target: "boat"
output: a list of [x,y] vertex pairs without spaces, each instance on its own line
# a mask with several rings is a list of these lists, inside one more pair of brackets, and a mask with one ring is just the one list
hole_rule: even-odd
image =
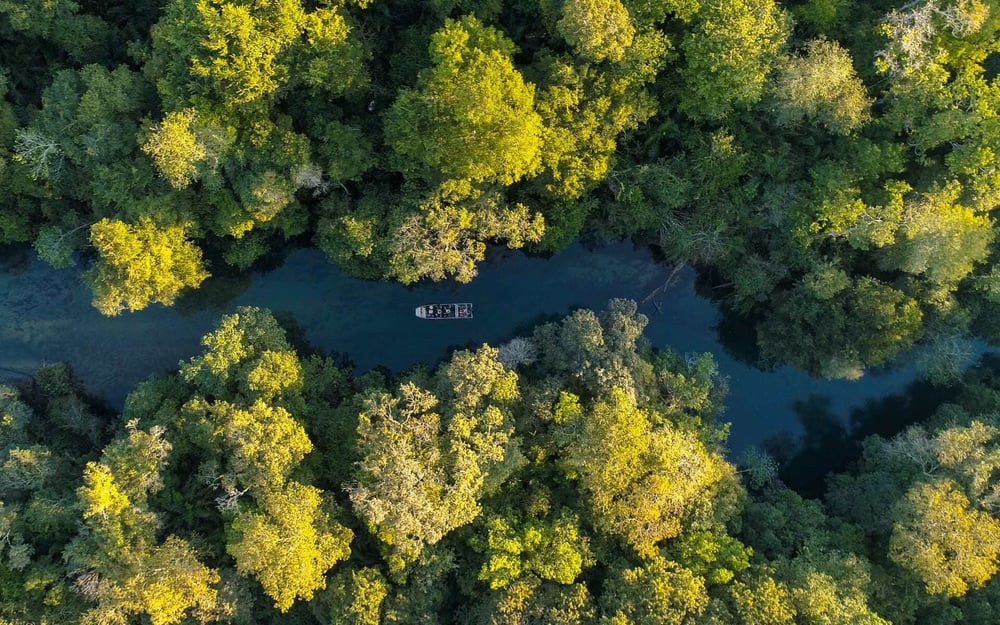
[[416,317],[424,319],[471,319],[473,316],[473,305],[470,303],[450,303],[446,304],[428,304],[417,307],[415,311]]

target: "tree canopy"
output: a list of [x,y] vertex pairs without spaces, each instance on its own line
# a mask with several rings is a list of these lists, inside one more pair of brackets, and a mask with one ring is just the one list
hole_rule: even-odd
[[226,317],[203,339],[204,352],[180,364],[179,371],[150,378],[132,390],[120,415],[90,401],[65,365],[45,369],[18,388],[0,387],[0,558],[1,618],[12,622],[157,623],[440,623],[667,624],[928,623],[989,622],[995,597],[1000,536],[998,467],[1000,463],[1000,367],[990,360],[967,374],[930,419],[889,435],[868,437],[856,462],[830,478],[819,499],[806,499],[780,481],[787,469],[758,450],[733,465],[725,448],[724,385],[709,355],[684,357],[653,349],[640,340],[646,320],[630,301],[612,300],[603,312],[584,310],[538,326],[519,349],[533,358],[517,358],[490,346],[455,351],[434,368],[422,364],[404,372],[356,372],[323,355],[300,356],[270,312],[246,307]]

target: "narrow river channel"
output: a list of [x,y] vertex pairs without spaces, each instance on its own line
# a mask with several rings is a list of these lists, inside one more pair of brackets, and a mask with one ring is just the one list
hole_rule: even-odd
[[[347,353],[360,373],[380,364],[397,371],[419,362],[437,362],[452,348],[499,343],[528,330],[538,321],[557,318],[580,306],[600,310],[611,297],[642,300],[667,279],[671,269],[656,261],[650,250],[618,243],[591,251],[579,245],[546,259],[511,252],[485,265],[471,285],[430,284],[411,287],[353,279],[336,270],[317,250],[296,250],[276,270],[253,276],[238,295],[212,310],[190,301],[174,308],[157,307],[115,318],[103,317],[91,307],[89,291],[79,282],[79,270],[55,270],[27,253],[8,252],[0,279],[0,382],[16,379],[10,370],[29,372],[46,363],[69,361],[89,390],[119,408],[129,388],[152,373],[176,368],[179,361],[200,352],[199,340],[222,315],[246,304],[292,315],[311,344],[322,351]],[[716,328],[721,316],[715,304],[695,294],[693,271],[684,271],[661,296],[659,309],[649,302],[640,307],[650,320],[646,335],[655,347],[669,347],[680,353],[712,352],[730,387],[724,419],[731,422],[730,446],[734,452],[783,432],[794,435],[802,431],[794,405],[816,395],[828,398],[831,413],[842,416],[869,400],[902,391],[915,375],[909,370],[870,374],[858,381],[818,381],[788,367],[771,372],[759,371],[729,356],[719,343]],[[441,301],[473,301],[477,315],[470,321],[436,322],[417,319],[413,312],[416,305]]]

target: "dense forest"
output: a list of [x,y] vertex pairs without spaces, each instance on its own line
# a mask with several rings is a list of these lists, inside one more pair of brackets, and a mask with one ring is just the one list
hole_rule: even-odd
[[440,363],[400,372],[354,370],[346,359],[316,351],[266,310],[247,307],[221,319],[196,355],[134,387],[120,412],[89,396],[66,365],[47,366],[17,386],[0,386],[0,625],[263,624],[346,625],[996,625],[1000,611],[1000,361],[970,366],[979,342],[1000,343],[1000,266],[992,212],[1000,203],[1000,7],[995,0],[152,0],[0,0],[0,245],[27,244],[57,269],[81,264],[97,310],[110,316],[173,302],[209,279],[268,266],[294,246],[315,245],[349,274],[378,281],[473,280],[489,245],[553,254],[580,239],[654,245],[669,263],[693,265],[710,291],[756,342],[747,356],[762,366],[790,364],[818,377],[858,378],[868,369],[907,359],[946,389],[945,399],[896,418],[903,429],[843,444],[835,471],[802,489],[793,465],[755,450],[730,458],[724,420],[726,385],[710,355],[681,355],[649,346],[636,302],[613,299],[601,313],[582,309],[496,346],[458,349]]
[[999,8],[992,0],[787,0],[176,0],[0,0],[0,190],[0,243],[28,242],[57,268],[83,262],[97,309],[108,315],[168,303],[214,274],[245,270],[293,244],[314,244],[352,275],[405,282],[473,278],[489,244],[553,253],[582,237],[657,245],[670,261],[695,265],[713,282],[713,294],[753,325],[762,364],[790,363],[817,376],[853,378],[905,354],[938,380],[953,379],[970,361],[975,339],[1000,340],[1000,270],[995,266],[993,210],[1000,202]]
[[629,300],[612,300],[600,314],[582,309],[500,346],[457,351],[435,368],[419,367],[400,375],[354,372],[343,363],[296,344],[268,311],[242,307],[203,339],[204,352],[181,363],[177,373],[151,378],[134,388],[120,417],[87,399],[65,366],[47,367],[19,388],[0,387],[0,622],[6,625],[83,623],[97,625],[207,623],[538,625],[994,625],[1000,596],[997,556],[1000,551],[1000,373],[996,363],[969,371],[930,420],[888,438],[868,437],[849,471],[830,477],[821,500],[805,499],[785,486],[769,457],[749,451],[736,466],[724,458],[726,430],[720,423],[726,387],[709,355],[680,356],[651,348],[641,339],[646,320]]

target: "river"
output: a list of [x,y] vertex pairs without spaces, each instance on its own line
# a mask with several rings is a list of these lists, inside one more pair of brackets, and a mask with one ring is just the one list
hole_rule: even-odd
[[[321,350],[348,354],[359,373],[381,364],[398,371],[418,362],[438,362],[451,348],[499,343],[528,330],[539,320],[561,317],[579,306],[600,310],[611,297],[643,299],[664,282],[671,272],[647,249],[620,243],[590,250],[578,244],[548,259],[509,251],[485,264],[472,284],[437,283],[412,287],[354,279],[335,269],[317,249],[295,250],[277,269],[248,278],[235,297],[215,307],[198,302],[200,295],[172,308],[158,307],[106,319],[90,306],[90,293],[80,282],[79,269],[55,270],[28,253],[7,250],[0,277],[0,368],[0,381],[12,381],[10,370],[29,372],[44,364],[69,361],[89,391],[119,408],[129,388],[153,373],[175,369],[179,362],[200,352],[199,338],[211,330],[221,315],[245,304],[293,315],[309,343]],[[648,302],[640,310],[651,319],[645,334],[654,345],[685,353],[712,352],[730,388],[724,420],[731,422],[730,445],[734,452],[784,432],[794,436],[802,431],[796,406],[820,396],[828,400],[828,411],[843,417],[867,401],[904,390],[915,377],[910,369],[870,374],[857,381],[819,381],[788,367],[765,373],[727,355],[719,342],[716,329],[721,317],[716,305],[694,293],[694,271],[682,271],[660,298],[659,308]],[[412,312],[417,305],[439,301],[470,301],[476,305],[476,318],[470,321],[436,322],[417,319]]]

